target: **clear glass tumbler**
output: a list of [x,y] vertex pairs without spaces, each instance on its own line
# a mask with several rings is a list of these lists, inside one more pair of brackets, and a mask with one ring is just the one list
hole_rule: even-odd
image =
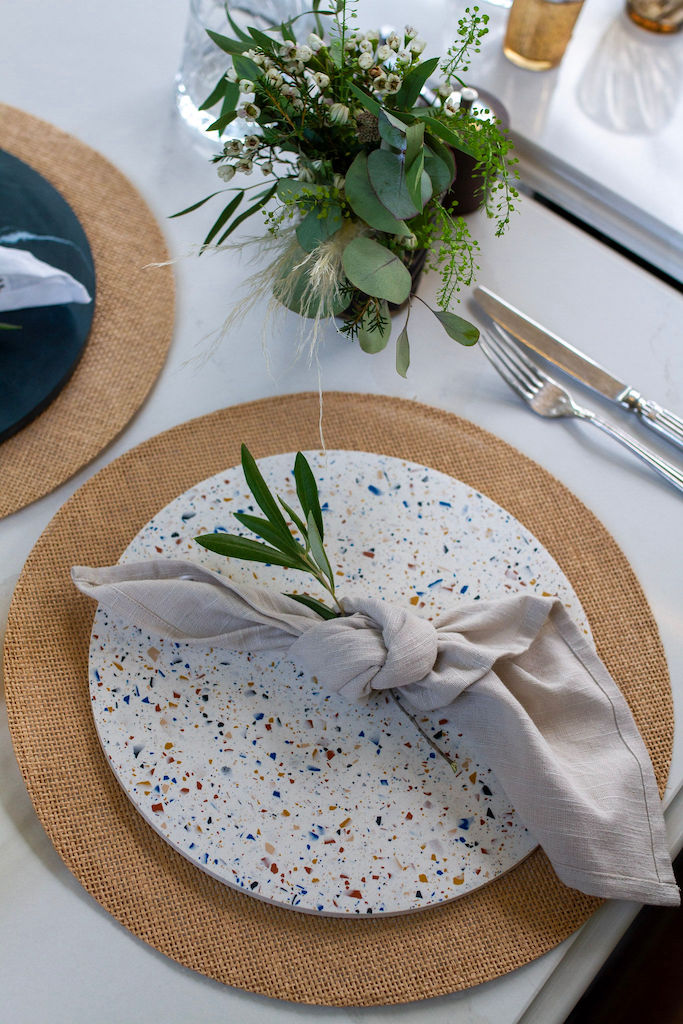
[[[179,69],[176,75],[176,103],[181,116],[189,125],[203,132],[216,118],[218,111],[203,111],[199,109],[230,64],[230,57],[219,48],[207,34],[207,29],[234,38],[235,34],[227,21],[225,0],[190,0],[185,40]],[[229,4],[230,15],[238,26],[245,30],[249,27],[265,30],[301,13],[310,7],[302,0],[236,0],[235,4]],[[308,18],[299,18],[294,31],[305,36],[313,27]],[[226,137],[231,135],[230,127],[222,134]]]
[[528,70],[547,70],[559,64],[564,54],[583,4],[583,0],[513,0],[503,46],[504,55],[518,66]]

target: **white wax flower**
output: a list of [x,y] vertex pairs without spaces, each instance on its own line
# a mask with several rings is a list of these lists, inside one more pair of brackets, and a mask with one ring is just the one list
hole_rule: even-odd
[[379,29],[371,29],[365,32],[365,38],[369,40],[374,43],[378,42],[380,38],[380,33]]
[[249,134],[244,140],[244,148],[247,150],[257,149],[261,145],[261,140],[259,136],[253,134]]
[[276,86],[280,87],[284,81],[282,76],[277,69],[273,67],[267,71],[265,76],[267,80]]
[[359,49],[363,52],[367,52],[372,53],[374,49],[373,43],[366,38],[364,38],[359,41]]
[[387,76],[386,88],[389,93],[394,93],[399,90],[401,85],[401,81],[400,77],[392,73]]
[[237,74],[234,67],[230,67],[226,73],[225,77],[226,77],[228,81],[233,82],[237,82]]
[[297,45],[295,51],[295,55],[297,59],[305,63],[311,59],[313,55],[313,51],[306,43],[301,45]]
[[254,90],[254,83],[249,80],[244,79],[239,82],[239,86],[240,92],[245,93],[252,93]]
[[307,44],[314,53],[316,52],[324,46],[324,43],[321,37],[315,33],[310,33],[307,39]]
[[340,191],[344,189],[345,181],[345,177],[339,174],[334,174],[333,179],[333,183],[334,187]]
[[290,58],[293,55],[296,48],[296,44],[291,41],[286,41],[279,46],[280,55],[286,58]]
[[400,244],[405,248],[411,250],[417,248],[418,241],[416,236],[413,232],[409,235],[400,238]]
[[420,38],[417,38],[412,40],[409,44],[409,49],[412,53],[416,55],[420,55],[424,50],[426,46],[426,41]]
[[358,63],[359,67],[363,70],[368,70],[372,67],[374,63],[374,59],[371,53],[366,52],[362,52],[358,58]]
[[374,77],[373,81],[372,86],[375,91],[382,91],[386,88],[387,84],[387,77],[385,73],[381,73]]
[[237,110],[238,117],[248,121],[254,121],[260,116],[261,110],[255,103],[246,103]]
[[418,31],[414,27],[410,25],[406,25],[404,31],[406,40],[409,41],[413,39],[418,35]]
[[218,174],[219,178],[225,182],[229,182],[233,178],[235,174],[235,169],[232,165],[228,164],[222,164],[218,169]]
[[387,44],[383,44],[378,48],[377,53],[377,59],[380,61],[385,61],[392,57],[394,52]]
[[315,181],[315,176],[313,171],[307,166],[303,166],[299,171],[298,176],[298,181],[304,182],[311,183]]
[[412,64],[412,53],[407,49],[401,49],[396,56],[396,61],[398,65],[402,66],[406,66]]
[[261,165],[262,172],[265,174],[271,174],[273,171],[273,164],[270,162],[266,162]]
[[244,158],[239,160],[235,166],[236,170],[244,174],[248,175],[253,172],[253,164],[251,158]]
[[341,124],[347,123],[349,118],[350,112],[349,107],[339,102],[331,104],[329,112],[330,121]]
[[255,52],[252,58],[253,62],[259,66],[263,65],[266,58],[264,54],[260,52]]
[[234,156],[239,155],[242,151],[243,146],[241,140],[233,139],[225,143],[223,147],[223,151],[226,156]]
[[316,72],[313,77],[316,84],[320,90],[324,90],[329,86],[330,82],[328,75],[322,72]]
[[393,33],[387,38],[386,43],[392,50],[397,51],[401,48],[402,42],[398,35],[395,33]]
[[461,97],[460,93],[456,91],[452,91],[444,101],[444,109],[447,115],[451,116],[459,110],[461,102]]

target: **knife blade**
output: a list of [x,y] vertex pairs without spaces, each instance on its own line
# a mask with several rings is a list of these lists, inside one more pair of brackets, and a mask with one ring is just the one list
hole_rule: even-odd
[[490,290],[481,286],[474,289],[474,300],[492,319],[511,334],[526,347],[540,355],[583,384],[629,411],[637,414],[645,425],[654,430],[673,444],[683,448],[683,420],[654,402],[643,398],[638,391],[616,378],[604,368],[564,340],[546,329]]

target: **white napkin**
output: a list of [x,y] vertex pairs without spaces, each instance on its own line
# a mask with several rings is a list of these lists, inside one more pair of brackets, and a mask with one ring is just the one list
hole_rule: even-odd
[[327,620],[282,594],[259,587],[239,586],[218,574],[189,562],[163,559],[100,569],[73,567],[73,582],[117,617],[152,634],[187,642],[245,650],[284,651],[323,685],[352,701],[367,699],[373,691],[396,687],[417,710],[432,710],[453,704],[459,729],[476,748],[480,760],[492,768],[523,821],[549,857],[560,880],[591,895],[668,905],[680,903],[666,842],[664,822],[653,770],[645,746],[621,692],[588,642],[557,599],[521,594],[488,601],[461,602],[434,624],[408,610],[374,599],[344,598],[346,617]]
[[0,311],[8,311],[32,307],[47,306],[74,302],[83,304],[91,302],[91,297],[85,287],[69,274],[38,259],[29,251],[7,246],[0,245]]

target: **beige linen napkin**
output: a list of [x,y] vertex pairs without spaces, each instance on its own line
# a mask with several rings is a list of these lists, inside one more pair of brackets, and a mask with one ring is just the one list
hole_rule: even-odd
[[533,837],[541,844],[563,883],[592,895],[674,906],[680,901],[667,848],[663,816],[649,756],[623,696],[587,640],[557,599],[521,594],[488,601],[460,602],[434,624],[408,610],[371,598],[344,598],[345,617],[326,620],[286,596],[259,587],[239,586],[219,574],[189,562],[159,560],[100,569],[73,567],[72,578],[77,586],[119,618],[150,633],[180,641],[245,650],[281,650],[325,686],[352,701],[367,700],[372,692],[394,687],[419,711],[451,706],[459,728],[476,749],[480,761],[491,767]]

